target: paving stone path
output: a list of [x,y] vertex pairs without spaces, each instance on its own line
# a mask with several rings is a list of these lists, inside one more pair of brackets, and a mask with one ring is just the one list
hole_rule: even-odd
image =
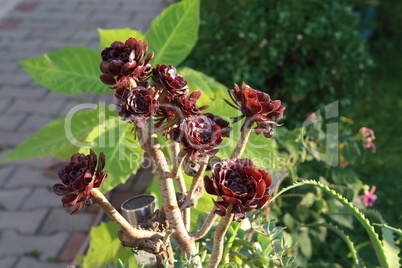
[[[162,0],[121,0],[117,1],[101,0],[0,0],[0,159],[4,158],[12,149],[46,124],[65,115],[75,105],[86,102],[96,103],[102,101],[109,105],[112,101],[110,95],[99,96],[90,94],[66,95],[53,93],[39,85],[35,85],[33,79],[18,65],[18,61],[30,57],[36,56],[69,46],[85,46],[99,50],[97,28],[111,29],[129,27],[145,31],[154,17],[162,11],[165,5]],[[47,157],[39,159],[29,159],[0,164],[0,268],[41,268],[66,267],[74,262],[75,254],[81,250],[82,242],[76,242],[87,239],[86,235],[92,224],[96,222],[99,215],[95,213],[84,213],[77,216],[71,216],[61,206],[60,198],[54,195],[50,190],[57,178],[44,175],[43,168],[53,158]]]

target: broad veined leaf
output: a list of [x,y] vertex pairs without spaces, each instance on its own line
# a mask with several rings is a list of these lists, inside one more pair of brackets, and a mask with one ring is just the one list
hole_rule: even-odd
[[132,37],[137,39],[138,40],[145,40],[145,36],[139,31],[131,29],[132,28],[112,29],[104,29],[98,28],[98,31],[100,39],[100,49],[102,49],[106,47],[109,47],[113,42],[118,41],[125,42],[128,38]]
[[191,51],[198,37],[199,19],[199,0],[190,0],[188,1],[182,1],[171,5],[160,14],[152,23],[152,25],[145,35],[146,39],[149,43],[149,51],[153,51],[156,54],[151,62],[154,67],[157,64],[177,65],[182,62]]
[[191,91],[200,90],[202,94],[198,102],[199,106],[206,105],[212,105],[214,100],[223,101],[223,98],[229,98],[226,87],[212,78],[203,73],[187,67],[178,69],[179,72],[184,78],[188,83],[188,85]]
[[104,124],[99,127],[98,134],[91,133],[89,136],[97,137],[93,141],[96,146],[92,149],[98,154],[102,151],[106,157],[106,164],[104,169],[109,175],[100,188],[100,191],[105,192],[111,190],[118,185],[125,182],[129,178],[131,174],[135,173],[142,162],[143,151],[138,141],[134,141],[134,133],[130,132],[134,126],[123,121],[117,116],[111,116],[106,120]]
[[98,226],[91,229],[90,235],[91,239],[89,247],[87,253],[79,264],[86,268],[99,267],[103,267],[108,264],[117,264],[119,259],[123,262],[129,262],[130,267],[138,267],[136,263],[134,255],[130,249],[122,246],[117,234],[120,229],[118,225],[112,221],[106,222],[108,223],[103,222]]
[[100,60],[101,60],[99,52],[85,47],[65,47],[65,48],[46,54],[31,58],[25,59],[19,62],[24,69],[34,78],[35,82],[49,89],[54,92],[58,92],[66,94],[74,94],[78,92],[91,92],[99,94],[110,92],[110,89],[100,81],[99,77],[101,74],[99,67]]
[[61,119],[56,120],[46,125],[33,135],[16,147],[3,161],[9,161],[28,158],[44,157],[50,155],[67,159],[81,147],[85,146],[92,147],[94,143],[89,143],[86,139],[89,133],[94,131],[99,125],[99,120],[100,108],[96,109],[80,111],[72,113]]

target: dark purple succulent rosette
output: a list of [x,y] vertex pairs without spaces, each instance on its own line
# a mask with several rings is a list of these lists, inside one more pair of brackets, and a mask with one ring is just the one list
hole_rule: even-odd
[[91,149],[89,155],[85,155],[81,153],[77,153],[71,156],[70,161],[58,169],[58,176],[62,182],[54,185],[52,188],[54,193],[59,196],[63,196],[62,201],[63,207],[71,207],[76,206],[71,215],[79,213],[86,204],[88,204],[92,196],[91,191],[94,188],[99,188],[108,174],[102,171],[105,165],[105,155],[101,152],[98,160],[95,152]]
[[233,102],[233,103],[226,101],[231,106],[241,111],[243,115],[234,118],[234,123],[245,117],[256,122],[257,126],[254,132],[258,135],[262,133],[266,138],[272,138],[274,134],[272,127],[280,125],[274,121],[281,119],[286,108],[282,106],[280,100],[273,101],[268,94],[254,89],[250,87],[243,82],[241,90],[236,83],[233,90],[229,91],[229,94]]
[[215,213],[221,216],[225,216],[227,209],[231,206],[231,213],[234,213],[234,221],[240,221],[245,218],[245,213],[263,207],[266,202],[270,199],[269,188],[272,183],[272,179],[269,173],[263,170],[257,169],[251,160],[246,158],[242,159],[229,159],[225,161],[214,164],[211,177],[205,175],[204,179],[205,189],[209,194],[218,196],[222,200],[214,201],[216,208]]
[[116,89],[115,96],[118,101],[116,105],[119,109],[118,113],[121,118],[126,121],[130,123],[135,123],[137,127],[141,128],[147,125],[149,117],[155,115],[158,109],[159,103],[154,98],[155,91],[153,87],[147,87],[139,86],[132,89]]
[[145,57],[148,47],[148,41],[141,41],[134,38],[130,38],[124,43],[116,40],[111,46],[104,49],[101,54],[102,60],[100,64],[100,69],[103,74],[100,77],[102,82],[108,85],[114,85],[118,84],[117,87],[127,86],[131,84],[130,79],[134,79],[136,81],[143,81],[149,77],[152,68],[149,62],[152,60],[154,53],[152,52]]
[[170,65],[158,65],[152,70],[152,77],[156,85],[156,88],[160,88],[166,90],[170,97],[171,98],[173,94],[173,96],[186,94],[188,91],[187,81],[182,78],[184,77],[177,72],[174,66]]
[[169,123],[174,121],[180,123],[188,117],[202,114],[201,110],[202,111],[210,106],[207,105],[200,107],[196,104],[197,101],[201,95],[201,91],[195,91],[188,95],[188,90],[182,95],[172,95],[169,97],[165,98],[164,102],[160,103],[159,108],[155,117],[155,127],[160,128],[165,122]]
[[212,157],[220,150],[216,148],[222,143],[224,137],[229,137],[230,131],[229,123],[218,116],[208,113],[206,114],[201,114],[190,116],[185,118],[180,125],[172,129],[172,137],[174,141],[181,143],[189,155],[200,159],[206,156]]

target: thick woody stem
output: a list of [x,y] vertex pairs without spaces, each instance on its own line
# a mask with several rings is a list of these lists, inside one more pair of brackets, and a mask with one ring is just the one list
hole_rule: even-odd
[[[172,151],[173,155],[174,153],[172,163],[173,161],[173,166],[172,170],[171,175],[170,177],[174,179],[178,178],[181,170],[181,166],[185,157],[187,154],[188,153],[184,150],[179,151],[176,155],[175,153],[176,149]],[[171,145],[175,147],[177,146]]]
[[145,230],[140,230],[136,229],[130,224],[126,220],[110,203],[104,195],[98,190],[98,189],[94,188],[91,190],[92,198],[105,212],[115,223],[119,225],[122,230],[130,236],[135,239],[140,239],[154,237],[158,237],[162,239],[164,235],[163,233],[158,233]]
[[197,200],[201,197],[202,193],[198,192],[199,188],[203,189],[203,187],[199,187],[202,182],[203,177],[208,164],[208,158],[206,158],[205,161],[202,161],[196,175],[193,178],[193,180],[190,188],[187,194],[186,198],[181,207],[181,209],[185,209],[189,207],[194,206]]
[[216,228],[214,236],[214,243],[212,253],[208,262],[206,268],[216,268],[219,264],[221,260],[223,254],[224,244],[224,238],[227,231],[231,223],[233,218],[233,214],[231,214],[231,207],[229,207],[226,212],[225,216],[221,218],[217,227]]
[[[170,174],[166,158],[157,140],[156,134],[147,133],[143,133],[141,128],[138,132],[141,140],[145,139],[145,143],[142,143],[143,149],[148,152],[148,154],[152,160],[155,172],[158,176],[159,185],[162,197],[164,209],[169,226],[173,233],[172,236],[176,240],[182,251],[184,253],[189,257],[198,253],[193,239],[191,239],[184,225],[180,209],[179,209],[174,188],[173,179],[169,176]],[[199,257],[194,257],[192,262],[199,263]]]
[[[187,192],[187,188],[184,179],[184,177],[181,171],[181,166],[185,157],[187,154],[187,152],[183,150],[180,150],[180,146],[179,143],[175,142],[172,141],[171,148],[172,153],[173,157],[172,162],[173,162],[172,175],[173,178],[176,178],[175,183],[176,181],[177,188],[180,193],[184,194]],[[191,214],[190,209],[183,209],[182,213],[184,224],[188,232],[190,228],[191,216]]]
[[218,217],[214,212],[215,208],[213,208],[210,212],[203,224],[203,225],[199,231],[193,234],[190,234],[191,237],[196,240],[203,238],[208,232],[211,228],[215,222],[216,218]]
[[252,128],[252,126],[254,122],[252,119],[247,119],[243,125],[241,131],[241,135],[237,144],[236,147],[232,153],[230,158],[235,159],[236,159],[240,158],[244,151],[246,147]]

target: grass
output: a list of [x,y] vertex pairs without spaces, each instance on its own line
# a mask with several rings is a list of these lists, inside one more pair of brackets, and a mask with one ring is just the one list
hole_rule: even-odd
[[370,44],[377,66],[370,76],[372,91],[358,100],[357,107],[358,112],[354,119],[361,126],[365,126],[374,129],[376,136],[377,153],[369,156],[366,162],[358,171],[364,183],[377,186],[377,192],[378,200],[373,207],[383,213],[384,219],[394,226],[401,228],[400,223],[402,219],[402,199],[399,195],[402,191],[402,88],[402,51],[401,47],[402,39],[402,32],[399,27],[402,23],[402,3],[398,0],[382,1],[378,9],[376,31]]

